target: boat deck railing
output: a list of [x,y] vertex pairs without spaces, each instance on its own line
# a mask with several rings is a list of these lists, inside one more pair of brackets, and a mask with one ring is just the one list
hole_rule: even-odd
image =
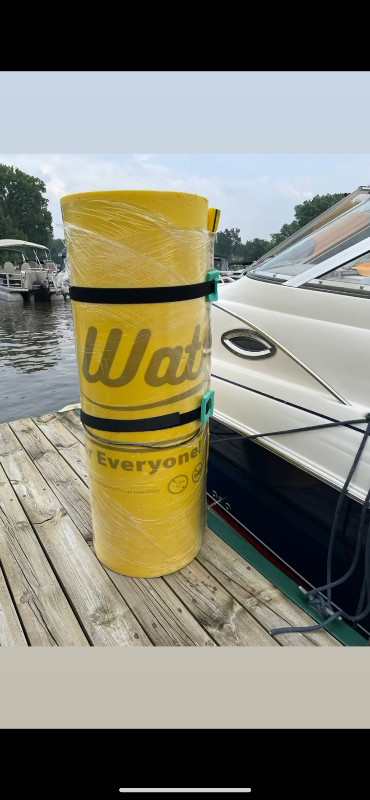
[[8,291],[26,291],[24,292],[30,291],[26,288],[22,287],[22,280],[21,276],[16,275],[13,273],[4,272],[0,274],[0,286],[6,287]]

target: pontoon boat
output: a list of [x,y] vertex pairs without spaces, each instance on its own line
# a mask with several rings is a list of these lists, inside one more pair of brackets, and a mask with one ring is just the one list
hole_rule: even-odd
[[55,280],[57,269],[50,257],[50,251],[46,246],[21,240],[3,239],[0,242],[0,299],[10,300],[16,298],[27,300],[33,297],[38,300],[50,300],[52,295],[58,295],[58,288]]

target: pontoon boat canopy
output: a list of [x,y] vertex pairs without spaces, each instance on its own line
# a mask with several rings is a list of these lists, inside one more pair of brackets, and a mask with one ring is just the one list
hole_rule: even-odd
[[24,247],[26,246],[45,250],[49,250],[49,247],[39,244],[34,244],[36,243],[21,240],[5,239],[0,239],[0,248],[6,249],[8,248],[10,249],[14,247]]

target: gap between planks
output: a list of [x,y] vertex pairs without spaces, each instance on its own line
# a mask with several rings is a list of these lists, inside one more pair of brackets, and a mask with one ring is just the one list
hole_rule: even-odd
[[22,628],[19,618],[6,582],[4,574],[0,562],[0,646],[29,646]]

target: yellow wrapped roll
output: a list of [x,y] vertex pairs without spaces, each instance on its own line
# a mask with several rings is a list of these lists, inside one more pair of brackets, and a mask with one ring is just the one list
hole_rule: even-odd
[[[80,287],[80,297],[72,299],[82,411],[85,415],[85,434],[92,510],[95,552],[105,565],[122,574],[151,577],[176,571],[192,560],[200,549],[205,523],[205,483],[208,448],[208,424],[195,414],[210,387],[210,305],[205,296],[173,302],[139,302],[133,292],[124,303],[118,290],[153,287],[180,287],[202,283],[213,266],[213,237],[209,232],[216,229],[219,213],[209,208],[207,200],[197,195],[172,192],[113,191],[87,193],[65,196],[61,202],[73,298],[73,287]],[[86,289],[100,289],[106,292],[86,300]]]

